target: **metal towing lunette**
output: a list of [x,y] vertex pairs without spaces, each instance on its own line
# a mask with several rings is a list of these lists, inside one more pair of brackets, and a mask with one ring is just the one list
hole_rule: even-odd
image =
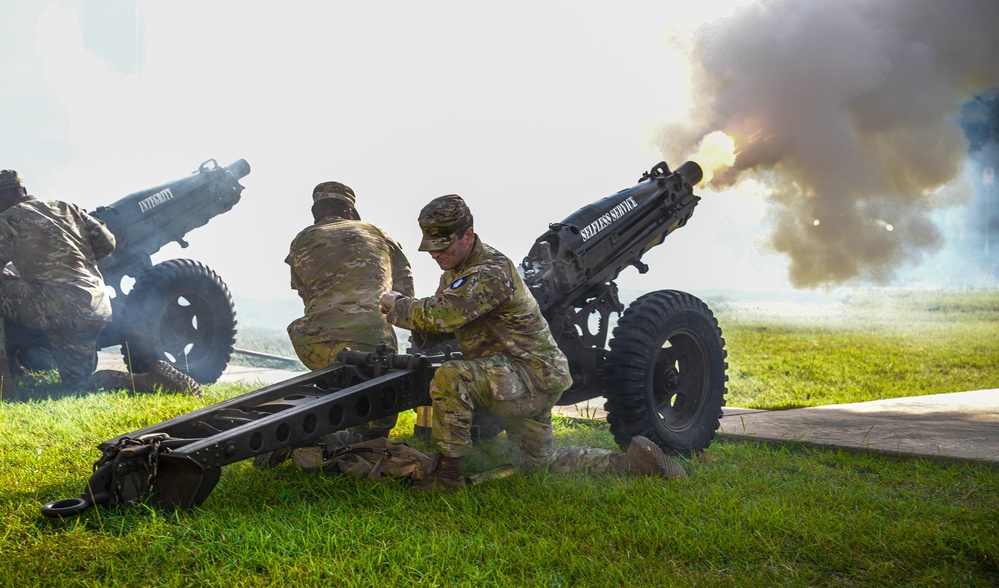
[[383,345],[377,351],[368,353],[346,350],[337,356],[341,362],[112,439],[98,445],[102,453],[80,498],[63,499],[46,504],[41,511],[46,517],[74,516],[95,505],[106,506],[145,503],[169,509],[190,509],[203,503],[220,479],[222,466],[279,449],[314,443],[318,437],[429,403],[428,384],[439,364],[461,354],[398,354]]

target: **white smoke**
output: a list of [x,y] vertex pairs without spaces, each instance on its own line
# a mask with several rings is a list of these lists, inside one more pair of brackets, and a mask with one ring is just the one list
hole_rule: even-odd
[[737,192],[738,182],[749,179],[766,182],[770,189],[770,249],[790,257],[789,280],[797,287],[813,288],[855,281],[888,282],[903,266],[912,265],[941,245],[942,236],[931,220],[932,210],[968,199],[970,188],[961,175],[969,146],[958,121],[959,106],[976,93],[999,84],[999,2],[992,0],[845,0],[838,2],[772,0],[753,4],[697,30],[691,45],[696,107],[684,123],[665,126],[658,140],[669,161],[689,157],[705,137],[720,130],[734,140],[735,162],[714,171],[712,186]]

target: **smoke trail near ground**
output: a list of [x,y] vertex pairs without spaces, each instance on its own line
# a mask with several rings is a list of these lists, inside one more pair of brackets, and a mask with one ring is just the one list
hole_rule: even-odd
[[942,237],[928,215],[935,208],[961,201],[970,189],[959,178],[969,146],[957,118],[960,105],[976,93],[999,84],[999,3],[994,0],[847,0],[836,2],[773,0],[752,5],[696,31],[691,48],[695,94],[690,119],[664,128],[658,142],[669,160],[682,160],[707,144],[717,146],[720,133],[734,141],[734,158],[713,164],[711,186],[732,189],[742,179],[757,179],[770,186],[772,230],[768,246],[790,258],[789,278],[796,287],[818,288],[856,280],[889,281],[900,267],[913,263],[940,245]]

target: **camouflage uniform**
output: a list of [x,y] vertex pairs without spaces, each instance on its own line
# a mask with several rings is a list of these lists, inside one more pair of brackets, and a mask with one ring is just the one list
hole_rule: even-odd
[[[63,384],[71,389],[83,385],[97,367],[97,337],[111,318],[110,298],[96,262],[112,253],[116,239],[104,225],[73,204],[57,201],[43,202],[32,196],[26,196],[0,215],[0,266],[12,262],[20,278],[5,275],[0,281],[0,315],[14,323],[42,330],[47,336]],[[0,358],[6,355],[4,336],[0,325]]]
[[[388,314],[389,323],[413,331],[414,342],[422,349],[455,338],[464,359],[445,362],[435,373],[429,389],[433,404],[432,436],[436,451],[443,457],[459,458],[470,438],[473,410],[483,410],[501,417],[512,444],[516,463],[523,468],[546,468],[558,472],[580,471],[598,473],[614,471],[610,462],[611,450],[569,446],[555,451],[551,422],[551,409],[571,383],[567,360],[555,342],[536,301],[510,259],[476,238],[467,259],[457,268],[443,272],[435,296],[418,299],[403,297],[396,300]],[[449,243],[456,227],[471,226],[471,216],[459,196],[437,198],[421,214],[420,223],[425,235],[420,250],[438,250]]]
[[[414,287],[410,265],[399,244],[380,229],[365,222],[328,215],[299,233],[292,242],[286,261],[291,268],[291,285],[305,302],[304,316],[293,321],[288,327],[289,336],[301,361],[311,370],[319,369],[333,363],[338,352],[347,347],[360,351],[373,351],[380,342],[399,348],[394,330],[378,309],[381,292],[391,289],[413,295]],[[314,194],[314,201],[331,198],[354,204],[353,192],[342,184],[328,182],[318,185]],[[352,430],[371,436],[387,436],[397,419],[392,416]]]

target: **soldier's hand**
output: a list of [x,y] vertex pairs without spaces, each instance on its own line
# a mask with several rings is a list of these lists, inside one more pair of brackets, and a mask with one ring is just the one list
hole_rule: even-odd
[[403,294],[393,291],[389,291],[382,294],[380,298],[380,311],[384,314],[388,313],[396,301]]

